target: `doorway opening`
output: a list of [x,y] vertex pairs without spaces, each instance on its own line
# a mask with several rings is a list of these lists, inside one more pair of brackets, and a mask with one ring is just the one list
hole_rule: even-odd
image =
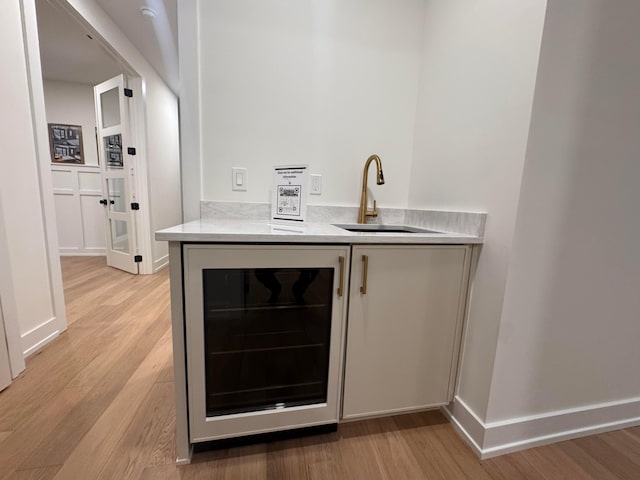
[[82,25],[57,3],[46,0],[36,0],[36,5],[45,105],[50,145],[52,181],[60,255],[65,256],[103,256],[108,265],[137,275],[139,251],[135,225],[136,216],[130,206],[135,203],[135,168],[127,152],[127,146],[136,144],[130,130],[135,112],[125,94],[125,87],[130,92],[128,78],[132,74],[103,46],[94,32]]

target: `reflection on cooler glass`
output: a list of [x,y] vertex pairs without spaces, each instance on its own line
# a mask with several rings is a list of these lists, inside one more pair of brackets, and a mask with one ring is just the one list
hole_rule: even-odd
[[230,414],[326,402],[333,293],[333,268],[264,268],[260,269],[204,269],[203,274],[205,336],[206,408],[208,417]]

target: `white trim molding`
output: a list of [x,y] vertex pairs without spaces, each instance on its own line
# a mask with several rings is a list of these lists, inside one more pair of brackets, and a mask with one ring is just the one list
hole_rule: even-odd
[[640,397],[611,402],[590,405],[529,416],[494,422],[483,422],[469,407],[463,400],[456,396],[453,402],[441,410],[449,418],[458,432],[480,458],[485,459],[529,448],[600,433],[640,425]]
[[81,249],[61,247],[60,250],[60,256],[105,256],[107,251],[103,248],[93,248]]
[[40,198],[46,246],[46,250],[49,272],[50,292],[54,313],[52,320],[55,324],[57,331],[64,331],[67,327],[63,287],[55,209],[52,201],[53,197],[53,185],[50,170],[50,161],[49,142],[46,115],[37,25],[35,0],[20,0],[21,10],[29,93],[31,104],[33,131],[36,149],[38,180],[40,188]]
[[155,260],[154,261],[153,273],[156,273],[166,267],[169,263],[169,255],[167,254]]
[[51,318],[40,325],[28,331],[21,335],[21,340],[23,348],[23,354],[25,358],[31,355],[43,347],[48,343],[59,335],[60,331],[57,324],[56,317]]

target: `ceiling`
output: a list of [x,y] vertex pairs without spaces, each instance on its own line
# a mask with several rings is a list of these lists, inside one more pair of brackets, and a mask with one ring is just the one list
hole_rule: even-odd
[[[120,74],[122,70],[108,52],[103,49],[98,41],[89,38],[92,32],[87,32],[82,25],[75,20],[54,1],[46,0],[36,0],[43,77],[47,79],[83,83],[94,85]],[[147,60],[174,92],[178,91],[179,83],[177,45],[177,7],[176,0],[95,0]],[[142,15],[140,9],[143,5],[150,8],[157,14],[153,18]]]

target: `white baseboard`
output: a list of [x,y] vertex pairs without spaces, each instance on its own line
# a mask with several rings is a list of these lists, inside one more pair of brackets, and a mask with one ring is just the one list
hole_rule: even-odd
[[460,399],[456,396],[450,404],[442,407],[441,410],[445,416],[449,419],[454,427],[460,435],[472,449],[480,458],[484,458],[483,456],[482,445],[484,441],[485,428],[484,424],[474,412]]
[[153,272],[154,273],[156,273],[167,266],[168,266],[169,262],[169,255],[167,254],[154,261]]
[[27,357],[37,351],[48,343],[53,339],[58,336],[60,332],[57,324],[56,317],[53,317],[36,327],[21,335],[21,343],[24,357]]
[[442,409],[445,415],[450,418],[455,428],[479,456],[483,459],[538,446],[629,427],[640,425],[640,398],[635,398],[562,410],[536,415],[494,422],[484,422],[457,396],[452,404]]
[[106,252],[105,248],[84,248],[64,247],[60,247],[59,252],[60,256],[105,256]]

